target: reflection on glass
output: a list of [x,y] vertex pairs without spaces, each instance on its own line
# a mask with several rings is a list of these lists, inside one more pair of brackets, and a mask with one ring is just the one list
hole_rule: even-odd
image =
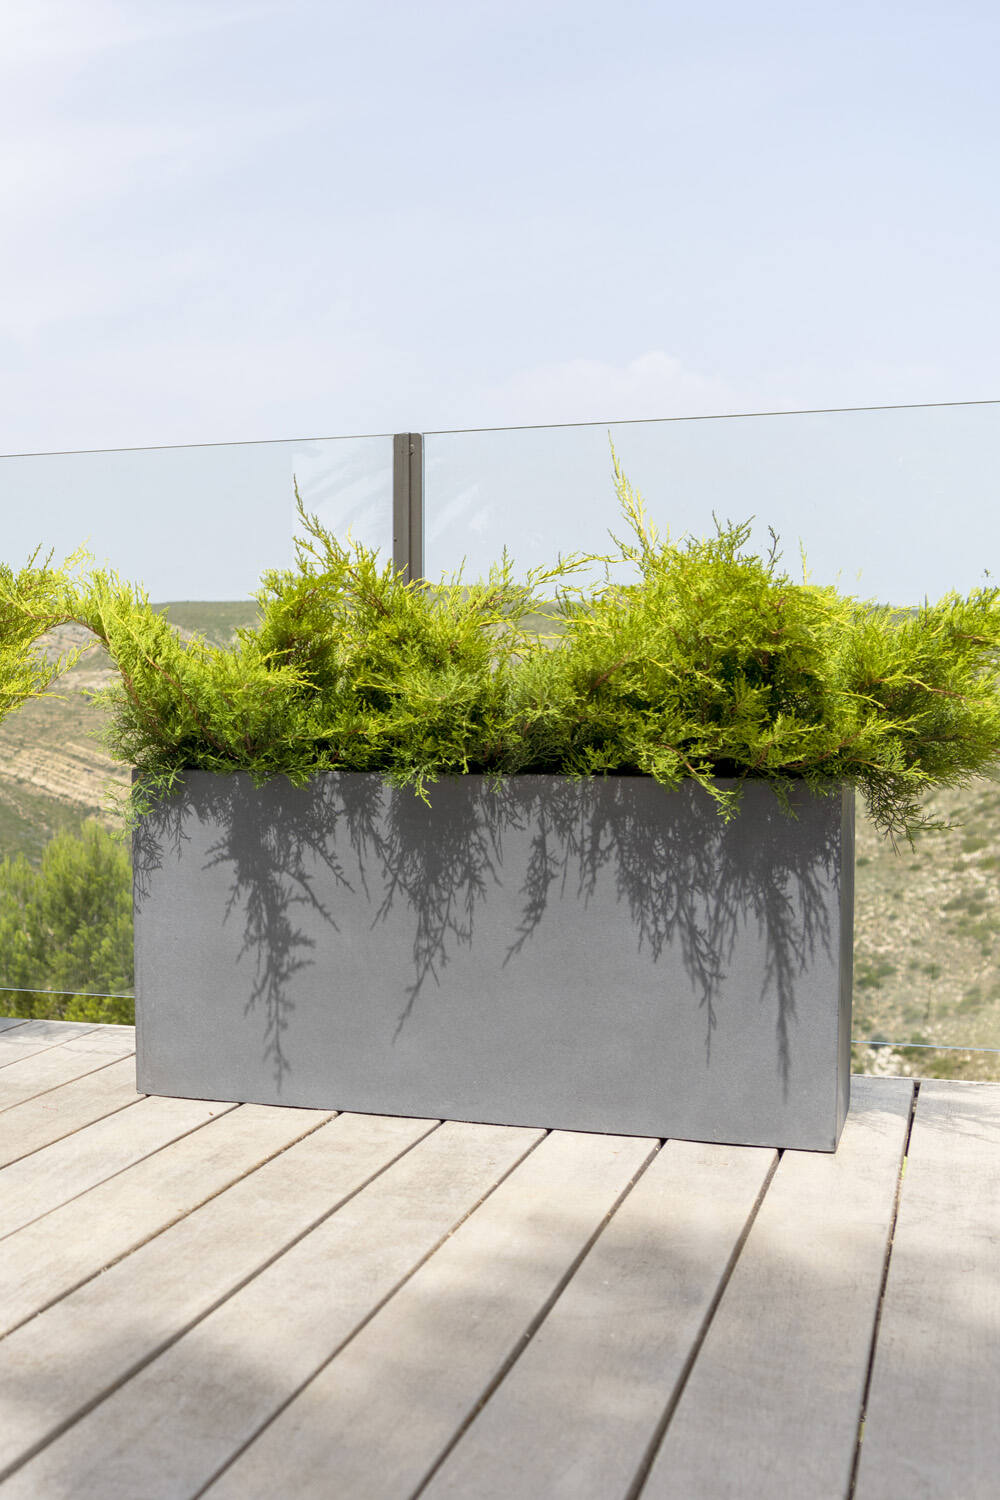
[[392,505],[393,487],[391,438],[325,440],[297,446],[293,456],[293,466],[299,493],[307,511],[318,516],[325,528],[341,540],[351,536],[354,540],[378,551],[383,562],[392,561]]
[[296,478],[305,506],[341,537],[350,527],[356,539],[378,549],[387,562],[392,556],[392,437],[372,437],[0,458],[0,512],[4,517],[2,560],[20,566],[37,545],[61,558],[81,544],[125,577],[140,580],[153,600],[244,600],[254,593],[262,570],[291,565],[295,530],[294,487]]
[[652,520],[672,537],[713,532],[713,511],[722,521],[755,518],[754,545],[767,550],[771,525],[781,537],[784,568],[801,578],[800,539],[805,549],[810,577],[815,583],[838,583],[843,591],[901,606],[982,585],[986,568],[1000,578],[1000,498],[997,481],[1000,452],[1000,405],[654,422],[603,426],[430,434],[425,441],[426,570],[432,578],[466,564],[467,577],[481,574],[506,544],[520,568],[551,561],[558,552],[607,550],[609,528],[618,529],[609,436],[628,477],[644,496]]

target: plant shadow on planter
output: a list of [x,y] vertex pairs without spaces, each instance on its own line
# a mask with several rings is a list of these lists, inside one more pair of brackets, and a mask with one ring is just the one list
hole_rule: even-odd
[[[133,843],[136,917],[157,902],[157,922],[178,921],[175,937],[207,1009],[217,988],[238,988],[244,1015],[261,1015],[263,1053],[279,1093],[295,1066],[284,1041],[302,996],[321,992],[333,1006],[341,973],[358,1009],[380,988],[392,1048],[452,986],[474,985],[496,1013],[516,999],[541,1009],[561,980],[576,1001],[593,974],[593,1006],[622,1010],[630,996],[609,995],[606,966],[629,975],[648,966],[653,1000],[700,1011],[705,1068],[720,1030],[753,1007],[770,1015],[772,1061],[787,1098],[793,1040],[802,994],[811,994],[817,960],[827,989],[843,994],[842,965],[850,962],[850,898],[840,888],[852,875],[841,791],[817,799],[800,786],[791,788],[797,820],[784,813],[766,783],[746,782],[740,814],[725,825],[707,794],[693,782],[669,793],[648,778],[626,776],[575,782],[560,777],[528,775],[496,782],[477,776],[448,778],[429,787],[430,804],[372,774],[328,773],[297,789],[281,777],[258,790],[247,776],[193,772],[141,822]],[[209,934],[202,949],[184,933],[193,913],[201,913]]]

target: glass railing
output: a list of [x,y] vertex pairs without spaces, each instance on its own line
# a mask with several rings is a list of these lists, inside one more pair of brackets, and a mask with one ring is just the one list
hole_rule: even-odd
[[[754,519],[754,541],[766,550],[771,526],[781,539],[784,567],[801,577],[800,541],[812,581],[903,608],[954,589],[965,592],[1000,574],[1000,513],[993,486],[1000,464],[1000,402],[955,405],[430,433],[424,439],[424,573],[432,580],[460,568],[475,578],[507,547],[520,570],[572,551],[602,552],[619,523],[610,446],[662,532],[710,534],[714,519]],[[173,602],[173,619],[185,629],[204,629],[205,605],[216,605],[213,628],[221,637],[242,620],[262,570],[291,563],[295,528],[293,475],[307,508],[340,536],[348,531],[389,559],[393,554],[393,440],[388,436],[19,457],[0,460],[4,560],[17,565],[40,543],[60,558],[84,541],[97,559],[142,582],[154,600]],[[874,832],[859,801],[855,965],[855,1067],[870,1071],[1000,1079],[1000,784],[983,779],[970,788],[937,793],[930,809],[956,825],[895,854]],[[93,712],[70,680],[70,710],[50,702],[31,704],[0,726],[0,856],[21,852],[37,872],[47,840],[64,829],[76,835],[87,815],[101,816],[106,775],[122,777],[89,737]],[[28,974],[0,947],[0,1012],[14,1013],[16,994],[29,989],[129,993],[129,983],[75,982],[56,965]],[[99,674],[110,666],[84,662],[77,672]]]
[[194,446],[7,457],[0,459],[0,511],[3,515],[3,560],[16,565],[38,546],[55,551],[57,560],[84,543],[100,564],[107,561],[124,577],[141,581],[152,600],[248,600],[265,569],[290,565],[293,555],[295,482],[306,508],[339,536],[350,528],[357,539],[392,555],[392,435],[364,437]]
[[1000,510],[996,490],[1000,450],[1000,402],[958,406],[915,407],[431,433],[425,435],[426,570],[431,579],[465,563],[475,576],[507,546],[522,567],[552,560],[557,552],[606,550],[609,528],[620,530],[612,473],[611,442],[626,476],[645,498],[651,520],[673,536],[711,534],[714,514],[724,521],[755,518],[754,541],[767,551],[770,525],[781,538],[784,567],[801,578],[800,540],[814,583],[838,583],[842,591],[905,606],[980,585],[990,564],[1000,576]]

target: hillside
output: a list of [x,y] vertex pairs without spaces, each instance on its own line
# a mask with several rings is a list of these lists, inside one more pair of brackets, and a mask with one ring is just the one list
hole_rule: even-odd
[[223,646],[231,643],[238,628],[255,625],[258,618],[257,605],[252,601],[227,601],[217,602],[195,601],[174,601],[153,606],[164,614],[183,636],[200,634],[212,645]]
[[[940,791],[926,800],[927,811],[953,827],[919,836],[912,851],[904,844],[896,855],[859,812],[856,861],[854,1036],[860,1038],[1000,1049],[1000,777],[976,780],[968,789]],[[895,1059],[891,1070],[968,1078],[1000,1078],[1000,1054],[929,1053],[912,1050]],[[855,1068],[882,1072],[889,1061],[882,1049],[855,1049]]]
[[[108,784],[127,785],[129,772],[105,755],[99,743],[103,714],[85,695],[108,684],[115,675],[109,658],[82,627],[66,626],[41,639],[50,661],[75,645],[88,647],[85,657],[59,681],[51,695],[29,702],[22,710],[0,724],[0,857],[21,851],[35,864],[50,836],[65,828],[77,830],[85,818],[96,815],[109,828],[117,821],[106,810]],[[182,601],[156,605],[186,637],[198,632],[214,645],[228,644],[238,626],[254,624],[258,614],[253,601],[199,602]]]

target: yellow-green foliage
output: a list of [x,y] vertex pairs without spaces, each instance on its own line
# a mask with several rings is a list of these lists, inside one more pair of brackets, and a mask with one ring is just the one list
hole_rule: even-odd
[[[107,743],[116,757],[139,768],[133,812],[188,768],[248,771],[257,783],[282,773],[298,784],[325,769],[372,770],[422,791],[439,775],[474,773],[650,774],[668,787],[693,776],[712,792],[726,818],[736,811],[742,779],[765,778],[780,792],[794,776],[820,788],[843,779],[862,790],[876,824],[893,837],[923,826],[919,800],[929,785],[959,785],[995,761],[1000,750],[1000,590],[984,588],[905,615],[790,579],[780,568],[775,542],[767,557],[748,551],[750,524],[720,524],[710,539],[661,540],[615,461],[618,494],[629,532],[612,554],[633,567],[635,582],[573,589],[578,557],[532,573],[519,585],[506,555],[482,583],[407,584],[363,546],[339,542],[299,505],[303,533],[292,570],[265,573],[258,596],[260,623],[227,648],[178,639],[141,590],[104,571],[50,590],[51,617],[83,621],[105,645],[121,672],[121,682],[106,693],[112,709]],[[16,622],[9,638],[24,653],[40,620],[28,586],[6,575],[0,607]],[[556,593],[560,631],[542,638],[522,627]]]
[[69,652],[54,665],[36,644],[39,636],[64,614],[67,607],[66,593],[67,571],[78,558],[71,558],[63,569],[52,569],[51,554],[40,565],[36,565],[37,549],[24,568],[16,573],[6,564],[0,563],[0,720],[21,706],[27,699],[43,694],[57,677],[78,659],[79,651]]
[[440,774],[521,767],[518,753],[506,765],[504,745],[516,740],[524,715],[514,707],[520,659],[542,649],[536,636],[521,628],[522,617],[543,608],[537,591],[572,573],[574,560],[531,572],[525,584],[514,582],[509,558],[491,570],[488,580],[465,587],[458,578],[436,589],[405,581],[365,547],[341,544],[299,507],[305,536],[297,544],[297,568],[265,573],[259,595],[260,625],[240,631],[229,649],[177,637],[140,589],[107,572],[95,572],[77,592],[71,612],[102,641],[120,671],[121,681],[100,695],[113,709],[106,741],[113,755],[142,772],[134,800],[168,788],[177,769],[246,770],[259,783],[279,773],[300,784],[321,769],[374,769],[419,787]]
[[[967,599],[952,595],[909,616],[839,595],[836,590],[795,583],[779,569],[775,541],[767,558],[745,552],[750,524],[720,526],[711,540],[662,541],[646,520],[641,501],[615,464],[619,496],[633,535],[616,546],[640,576],[635,586],[608,586],[575,610],[549,667],[551,703],[563,710],[565,768],[585,773],[631,770],[649,774],[670,786],[691,775],[709,786],[710,777],[767,778],[777,786],[792,775],[818,786],[845,779],[862,789],[876,824],[894,836],[922,825],[918,799],[931,784],[959,784],[1000,754],[1000,699],[997,669],[1000,622],[998,589],[975,590]],[[727,814],[738,799],[738,787],[714,793]]]

